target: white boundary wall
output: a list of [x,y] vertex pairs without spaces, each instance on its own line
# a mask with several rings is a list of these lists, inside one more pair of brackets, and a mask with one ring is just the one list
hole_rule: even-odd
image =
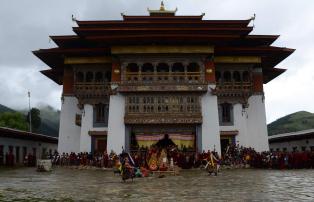
[[[22,163],[23,163],[23,147],[26,147],[27,149],[27,155],[29,154],[33,154],[33,148],[36,148],[36,157],[41,159],[43,147],[44,148],[45,148],[48,153],[50,149],[52,152],[53,153],[56,149],[57,151],[57,144],[31,140],[26,140],[14,138],[0,137],[0,145],[3,145],[4,147],[4,157],[3,159],[5,164],[5,156],[8,151],[9,154],[9,146],[13,146],[13,151],[15,163],[19,164]],[[19,160],[17,163],[16,160],[16,147],[19,147]]]
[[236,144],[239,144],[241,146],[254,148],[257,152],[265,151],[269,151],[268,136],[267,127],[266,123],[266,119],[265,104],[263,100],[263,95],[253,95],[248,99],[249,107],[242,111],[242,104],[237,104],[233,105],[234,124],[230,126],[220,126],[220,131],[231,131],[238,130],[238,135],[236,135]]
[[248,142],[248,146],[254,147],[253,148],[257,151],[259,152],[264,151],[269,151],[268,134],[266,122],[266,116],[264,99],[264,95],[252,95],[249,99],[249,107],[247,110],[248,121],[247,122],[247,128],[248,136],[247,138]]
[[206,150],[205,151],[209,150],[213,151],[215,149],[219,154],[221,153],[220,142],[219,120],[218,113],[218,109],[217,96],[213,95],[212,96],[211,88],[214,89],[216,85],[209,85],[206,94],[202,95],[201,100],[201,107],[203,119],[203,122],[201,127],[202,137],[201,136],[202,142],[202,150]]
[[62,153],[79,152],[80,150],[80,140],[81,128],[75,124],[75,118],[76,114],[80,114],[81,113],[77,106],[78,102],[77,98],[73,96],[64,96],[64,99],[61,108],[60,118],[59,135],[58,152]]
[[112,150],[117,153],[121,153],[122,151],[122,147],[125,148],[125,131],[126,133],[124,121],[125,109],[125,97],[122,95],[118,93],[118,94],[110,96],[109,114],[108,127],[107,148],[108,153]]

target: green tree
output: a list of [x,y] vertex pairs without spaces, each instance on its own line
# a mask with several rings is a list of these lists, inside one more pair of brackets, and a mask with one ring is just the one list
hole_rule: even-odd
[[[32,130],[36,132],[37,132],[41,124],[40,110],[36,108],[32,108],[31,111],[31,118]],[[29,120],[30,116],[29,117],[29,113],[28,111],[27,117],[27,121],[29,124]]]
[[28,129],[28,125],[27,123],[24,115],[20,113],[16,112],[3,112],[5,113],[0,113],[0,125],[1,127],[5,127],[22,130],[27,131]]

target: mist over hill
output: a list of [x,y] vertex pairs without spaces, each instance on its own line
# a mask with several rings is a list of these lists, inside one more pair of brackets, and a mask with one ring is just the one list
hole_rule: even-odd
[[[37,132],[42,134],[56,137],[58,136],[59,126],[59,124],[60,110],[55,109],[52,107],[48,105],[41,104],[40,106],[36,107],[37,108],[40,110],[41,124]],[[9,112],[19,112],[25,115],[28,113],[28,109],[20,110],[14,110],[5,106],[0,104],[0,113]]]

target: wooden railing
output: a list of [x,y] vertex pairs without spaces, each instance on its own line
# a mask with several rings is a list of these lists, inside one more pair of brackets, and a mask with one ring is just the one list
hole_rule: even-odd
[[199,83],[204,81],[204,77],[202,76],[201,72],[126,72],[124,75],[123,82],[128,83]]
[[110,83],[108,82],[94,82],[90,83],[86,82],[76,82],[74,85],[74,91],[76,96],[78,97],[91,98],[107,96],[110,92],[111,90]]
[[216,85],[216,89],[220,91],[248,91],[252,89],[252,83],[250,82],[224,82],[222,83],[217,83]]

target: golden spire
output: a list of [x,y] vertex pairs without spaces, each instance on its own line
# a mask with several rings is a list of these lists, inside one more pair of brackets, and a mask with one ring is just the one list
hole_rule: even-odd
[[165,9],[163,1],[161,1],[160,11],[165,11]]
[[150,10],[148,7],[147,11],[148,10],[150,14],[150,16],[174,16],[177,10],[177,8],[174,10],[166,10],[164,4],[164,3],[162,0],[161,3],[159,10]]

